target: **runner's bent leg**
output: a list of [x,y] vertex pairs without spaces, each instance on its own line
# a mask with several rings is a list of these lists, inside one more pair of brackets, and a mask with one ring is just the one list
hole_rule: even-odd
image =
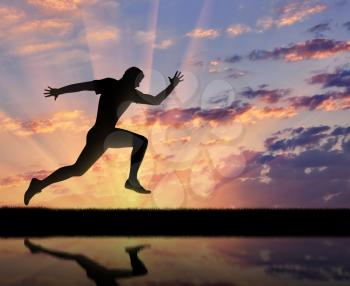
[[131,160],[129,176],[128,181],[132,184],[141,186],[138,181],[137,175],[141,164],[145,154],[147,148],[148,142],[147,138],[141,135],[124,129],[117,128],[107,136],[105,142],[105,147],[110,148],[115,148],[132,147]]

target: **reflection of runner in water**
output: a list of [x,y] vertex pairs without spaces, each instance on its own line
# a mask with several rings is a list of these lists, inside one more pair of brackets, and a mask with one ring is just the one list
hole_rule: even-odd
[[121,80],[109,78],[74,84],[57,89],[49,87],[45,90],[46,97],[53,97],[56,99],[60,94],[82,91],[84,90],[93,91],[97,94],[101,94],[99,101],[96,121],[94,125],[88,132],[85,146],[77,160],[73,165],[62,167],[55,171],[50,175],[42,180],[35,178],[31,180],[29,187],[24,196],[24,203],[28,205],[32,197],[48,186],[54,183],[65,180],[73,176],[80,176],[85,173],[104,152],[106,148],[134,147],[131,154],[131,163],[129,177],[125,183],[125,187],[140,193],[150,193],[150,191],[143,188],[136,177],[147,147],[148,141],[144,136],[125,130],[119,128],[115,128],[116,123],[131,103],[137,103],[153,105],[159,105],[173,90],[183,78],[180,72],[176,72],[173,78],[169,78],[170,83],[168,87],[155,96],[144,94],[136,89],[144,76],[143,72],[134,66],[126,70]]
[[87,276],[95,282],[97,286],[102,286],[117,285],[115,279],[122,278],[128,278],[145,275],[149,272],[138,256],[138,252],[149,245],[141,245],[134,247],[129,247],[124,249],[129,255],[131,263],[132,270],[124,269],[110,269],[103,266],[90,259],[83,255],[77,254],[73,254],[65,252],[48,249],[32,243],[26,239],[24,242],[25,246],[33,253],[44,253],[61,259],[72,260],[77,262],[86,272]]

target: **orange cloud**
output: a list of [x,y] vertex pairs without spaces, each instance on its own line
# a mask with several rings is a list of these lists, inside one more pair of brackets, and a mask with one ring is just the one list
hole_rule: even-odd
[[217,30],[213,29],[204,29],[199,28],[192,30],[193,31],[187,33],[186,36],[194,38],[196,38],[205,39],[203,38],[213,39],[219,36],[219,32]]
[[114,41],[118,41],[119,39],[120,30],[118,28],[110,26],[106,26],[102,27],[94,28],[87,30],[85,35],[88,41],[93,43],[94,42],[99,42]]
[[17,10],[17,9],[5,7],[0,7],[0,15],[1,21],[0,26],[7,24],[12,24],[22,19],[25,15],[26,14],[22,11]]
[[313,6],[310,5],[310,1],[296,1],[279,8],[276,8],[273,10],[281,15],[276,19],[272,17],[268,16],[257,19],[257,27],[261,30],[266,30],[271,28],[275,26],[280,27],[289,26],[301,21],[308,16],[315,14],[320,13],[326,10],[327,6],[324,4],[317,4]]
[[50,118],[48,119],[35,119],[27,121],[22,121],[11,118],[0,112],[0,124],[2,128],[0,132],[10,132],[18,136],[29,136],[35,134],[41,134],[50,133],[54,132],[58,130],[68,130],[73,132],[77,132],[86,131],[90,125],[91,122],[92,121],[85,116],[82,111],[77,110],[73,111],[60,112],[56,113]]
[[322,12],[327,8],[327,6],[323,4],[318,4],[314,6],[308,6],[308,2],[301,3],[295,2],[293,2],[281,8],[280,10],[282,13],[281,17],[275,21],[275,23],[278,27],[287,26],[294,24],[294,23],[302,21],[306,16]]
[[61,19],[44,19],[40,20],[35,20],[23,23],[14,28],[13,31],[15,33],[23,33],[42,32],[40,31],[49,32],[54,32],[57,34],[62,35],[67,33],[72,27],[72,23],[66,21]]
[[350,98],[346,98],[344,99],[339,100],[335,99],[328,99],[322,102],[316,109],[318,110],[322,110],[330,112],[330,111],[334,111],[350,109]]
[[257,120],[266,119],[282,119],[292,117],[298,114],[295,108],[291,106],[283,107],[266,107],[262,108],[262,109],[254,106],[254,107],[239,115],[238,119],[242,121],[243,122],[252,123],[256,123]]
[[17,54],[23,56],[35,54],[52,50],[59,48],[64,46],[64,43],[59,41],[53,41],[55,42],[40,43],[26,44],[17,48],[16,51]]

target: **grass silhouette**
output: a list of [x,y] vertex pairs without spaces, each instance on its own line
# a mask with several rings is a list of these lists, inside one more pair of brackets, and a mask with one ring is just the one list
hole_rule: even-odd
[[152,209],[63,209],[4,207],[0,209],[0,237],[46,236],[119,236],[131,235],[150,236],[218,236],[235,235],[252,236],[350,236],[349,220],[350,216],[350,209],[305,209],[301,208],[289,209]]

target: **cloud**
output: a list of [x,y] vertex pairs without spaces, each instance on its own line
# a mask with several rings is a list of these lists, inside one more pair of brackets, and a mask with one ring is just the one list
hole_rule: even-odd
[[324,94],[318,94],[311,96],[303,96],[291,97],[286,99],[293,107],[297,109],[302,108],[306,108],[311,111],[312,110],[321,110],[330,111],[341,110],[345,110],[350,108],[350,92],[337,92],[331,91],[333,92],[322,93]]
[[208,68],[209,66],[208,72],[211,73],[218,73],[220,71],[220,67],[221,63],[220,59],[215,59],[217,60],[212,60],[208,62]]
[[[283,119],[296,116],[300,110],[306,109],[310,111],[317,110],[327,112],[350,109],[350,93],[347,91],[330,91],[310,96],[295,96],[287,97],[291,91],[290,89],[269,89],[267,85],[261,85],[256,89],[247,87],[240,92],[241,96],[249,100],[258,99],[266,103],[271,104],[279,102],[283,102],[282,106],[254,106],[253,104],[238,100],[228,103],[223,107],[207,109],[202,109],[198,107],[183,109],[178,108],[166,110],[157,109],[149,112],[145,124],[147,125],[157,123],[164,125],[175,126],[180,126],[189,122],[189,124],[203,120],[215,123],[224,123],[236,120],[254,124],[259,120],[270,119]],[[215,66],[221,61],[214,60],[212,64]],[[224,69],[221,71],[231,72],[232,68],[228,70]],[[244,76],[240,74],[234,76]],[[227,101],[226,96],[223,100]]]
[[227,57],[224,61],[227,63],[235,63],[240,61],[244,58],[242,56],[236,55],[232,55],[234,56]]
[[197,67],[202,67],[206,64],[203,60],[197,59],[188,59],[183,62],[185,65],[189,65]]
[[343,23],[343,27],[347,28],[346,29],[350,31],[350,21]]
[[2,127],[0,132],[9,132],[14,134],[18,136],[29,136],[35,134],[40,134],[51,133],[60,130],[68,130],[73,132],[77,132],[86,131],[90,125],[91,121],[83,112],[79,110],[71,111],[59,112],[55,113],[51,118],[47,119],[36,119],[24,121],[17,120],[0,113],[0,124]]
[[69,11],[73,11],[78,9],[81,2],[80,0],[27,0],[27,3],[34,6],[45,9],[59,11],[65,12]]
[[54,50],[60,48],[64,46],[64,42],[58,41],[54,41],[52,42],[41,43],[23,44],[24,45],[18,47],[15,51],[16,54],[24,56],[40,53],[49,51]]
[[244,70],[234,68],[228,67],[230,68],[226,68],[223,70],[227,73],[227,77],[230,78],[235,79],[240,78],[248,74],[248,72]]
[[320,13],[326,10],[327,6],[324,4],[315,4],[310,1],[295,1],[287,4],[283,6],[274,8],[274,12],[278,15],[276,17],[266,16],[262,17],[258,19],[256,25],[259,31],[263,31],[275,27],[281,28],[282,27],[289,26],[302,21],[307,17],[314,14]]
[[259,30],[261,31],[266,30],[272,28],[275,24],[275,22],[273,18],[269,16],[264,16],[266,17],[259,18],[256,25],[258,29]]
[[39,20],[34,20],[22,23],[13,28],[12,32],[15,33],[34,33],[41,32],[54,33],[59,35],[63,35],[69,32],[70,31],[72,27],[72,23],[62,19],[43,19]]
[[136,32],[135,37],[136,42],[140,44],[149,43],[153,43],[153,47],[157,49],[167,49],[173,45],[174,44],[174,40],[170,39],[165,39],[161,41],[158,43],[154,43],[156,41],[156,38],[157,36],[155,31],[141,31],[141,30]]
[[330,73],[320,73],[312,76],[311,78],[307,79],[307,82],[311,84],[321,84],[323,89],[333,87],[342,88],[342,90],[328,91],[324,93],[316,94],[312,96],[299,96],[287,98],[286,101],[290,103],[295,109],[306,108],[309,110],[322,110],[329,111],[346,110],[350,108],[350,70],[343,68],[337,68],[334,72]]
[[321,84],[323,88],[334,87],[340,87],[350,91],[350,69],[342,68],[338,68],[332,73],[323,73],[317,74],[308,79],[308,83],[313,84]]
[[70,15],[74,15],[75,12],[80,12],[75,14],[81,16],[81,12],[82,12],[81,8],[83,7],[90,6],[94,9],[100,7],[104,7],[109,9],[113,9],[119,6],[118,0],[106,0],[102,1],[98,0],[25,0],[27,4],[46,11],[53,12],[57,13],[57,12],[65,14],[71,12]]
[[[259,120],[272,118],[276,119],[288,118],[296,115],[297,113],[295,108],[291,106],[281,107],[264,107],[260,108],[252,105],[252,104],[239,100],[235,100],[223,107],[218,107],[207,109],[203,109],[199,107],[196,107],[184,109],[175,108],[166,110],[158,109],[152,109],[147,112],[145,121],[143,124],[148,125],[161,124],[159,125],[178,127],[186,125],[195,125],[199,122],[204,121],[216,124],[224,124],[232,122],[236,120],[238,121],[250,123],[255,123]],[[224,102],[227,103],[227,97],[223,94],[215,99],[211,99],[210,104],[216,103],[215,104]],[[134,123],[139,123],[135,121]]]
[[167,40],[163,40],[159,43],[154,45],[155,48],[160,49],[166,49],[170,47],[174,44],[174,41],[170,39],[165,39]]
[[[289,156],[294,156],[295,158],[299,158],[297,162],[303,166],[306,166],[303,160],[308,161],[307,166],[311,168],[322,167],[326,167],[330,164],[337,164],[336,159],[340,153],[348,153],[350,145],[350,127],[346,126],[336,126],[332,127],[327,125],[321,125],[319,126],[289,128],[276,132],[270,137],[265,140],[265,151],[275,157],[284,156],[289,152]],[[315,153],[322,152],[326,153],[323,158],[315,158],[307,157],[305,152],[311,152]],[[334,154],[339,154],[334,158],[330,157],[329,154]],[[345,164],[344,159],[338,162],[340,165]],[[323,171],[327,168],[322,168],[317,171]],[[346,155],[350,158],[350,153]],[[326,164],[324,160],[327,160]]]
[[[84,49],[71,49],[67,50],[61,51],[53,57],[51,54],[43,54],[38,57],[40,59],[40,63],[44,65],[54,65],[59,66],[68,64],[72,64],[87,63],[91,62],[92,57],[88,50]],[[94,55],[94,58],[98,59],[99,55],[98,55]],[[36,60],[38,59],[32,59],[34,60],[32,61]]]
[[244,33],[247,33],[252,31],[252,30],[249,26],[242,24],[236,24],[229,26],[226,30],[226,31],[229,37],[236,37]]
[[274,59],[282,59],[287,62],[293,62],[312,59],[321,59],[333,56],[341,53],[350,51],[350,41],[337,41],[329,39],[313,39],[307,41],[289,45],[288,47],[278,47],[271,51],[261,50],[255,50],[251,52],[248,56],[249,59],[253,61],[259,60]]
[[136,40],[138,43],[142,43],[153,42],[156,38],[156,32],[154,31],[137,31],[135,35],[136,39]]
[[4,56],[6,57],[14,55],[19,56],[40,55],[63,48],[66,48],[81,43],[73,38],[71,33],[75,27],[76,22],[62,18],[50,18],[32,19],[33,15],[22,12],[13,8],[4,10],[1,6],[0,11],[10,13],[18,20],[7,27],[1,27],[4,22],[3,20],[0,25],[1,30],[0,37],[3,43],[2,51]]
[[200,119],[209,121],[218,122],[229,122],[236,118],[237,118],[251,108],[250,104],[242,102],[238,100],[237,101],[233,101],[230,105],[224,108],[202,109],[200,107],[196,107],[184,109],[179,109],[177,108],[166,110],[155,109],[149,110],[146,116],[147,120],[146,124],[153,124],[157,122],[163,125],[180,126],[192,120]]
[[344,127],[339,126],[335,127],[332,131],[331,135],[333,136],[337,136],[344,135],[342,136],[349,135],[350,133],[350,127]]
[[85,31],[85,35],[88,41],[92,43],[97,42],[101,43],[102,42],[114,41],[115,42],[119,40],[120,31],[118,28],[111,26],[105,26],[101,27],[98,27],[90,28]]
[[276,27],[288,26],[301,21],[306,17],[310,15],[322,12],[326,10],[327,6],[324,4],[318,4],[311,6],[309,1],[295,1],[279,8],[276,8],[275,11],[280,14],[279,18],[275,20]]
[[220,65],[220,61],[218,58],[217,60],[213,60],[209,61],[209,65],[214,66],[219,66]]
[[[92,60],[90,56],[85,55],[89,52],[86,48],[86,41],[98,44],[112,43],[118,42],[120,31],[117,27],[105,25],[106,26],[90,26],[85,30],[77,29],[76,23],[62,18],[45,18],[47,19],[26,20],[11,26],[11,29],[6,29],[3,34],[6,38],[4,42],[4,51],[7,50],[7,55],[28,56],[26,60],[32,60],[44,65],[54,63],[65,63],[72,60],[82,61],[87,61]],[[54,36],[55,40],[49,40]],[[67,60],[63,57],[67,56]]]
[[268,119],[282,119],[292,117],[298,114],[295,108],[291,106],[281,107],[266,107],[260,108],[253,106],[248,110],[240,115],[240,116],[237,118],[243,122],[252,123],[256,123],[258,119],[259,120]]
[[218,31],[214,29],[205,29],[197,28],[193,30],[192,31],[187,33],[186,36],[194,38],[203,39],[212,39],[216,38],[220,35],[219,31]]
[[[320,144],[321,140],[329,138],[328,132],[330,131],[331,127],[323,125],[322,126],[312,127],[306,128],[302,127],[294,129],[286,129],[281,131],[273,135],[279,135],[275,137],[270,137],[265,140],[265,146],[268,151],[282,151],[293,150],[299,147],[304,147],[315,146]],[[281,139],[280,136],[284,136],[288,138]],[[327,145],[329,149],[334,146]]]
[[18,9],[2,6],[0,6],[0,16],[1,20],[0,27],[2,26],[14,24],[16,22],[17,22],[25,17],[25,13],[23,11],[17,10]]
[[330,31],[330,22],[325,22],[313,26],[307,30],[309,32],[313,34],[317,37],[322,37],[324,36],[324,32],[329,31]]
[[[289,128],[276,132],[265,140],[265,148],[261,151],[247,151],[249,155],[245,170],[241,176],[230,183],[225,183],[230,188],[225,190],[222,198],[227,204],[231,202],[236,203],[239,198],[240,207],[328,207],[348,207],[350,182],[349,177],[350,155],[350,126],[333,126],[321,125],[307,127]],[[234,193],[228,191],[234,189]]]
[[226,105],[229,99],[229,94],[230,90],[222,92],[221,93],[215,94],[215,97],[211,97],[208,99],[208,103],[211,105],[224,104]]
[[251,99],[257,98],[267,103],[275,103],[279,101],[282,97],[284,97],[290,93],[290,89],[265,89],[264,85],[263,88],[261,88],[254,90],[250,87],[246,87],[244,90],[239,93],[240,95],[246,98]]
[[[210,60],[207,64],[208,72],[211,73],[215,74],[220,73],[231,79],[236,79],[244,76],[249,73],[248,72],[248,71],[226,66],[225,64],[228,60],[227,59],[223,60],[219,59],[221,58],[217,58],[213,60]],[[229,59],[230,62],[234,61],[234,59]],[[203,61],[203,63],[201,66],[205,65]]]

